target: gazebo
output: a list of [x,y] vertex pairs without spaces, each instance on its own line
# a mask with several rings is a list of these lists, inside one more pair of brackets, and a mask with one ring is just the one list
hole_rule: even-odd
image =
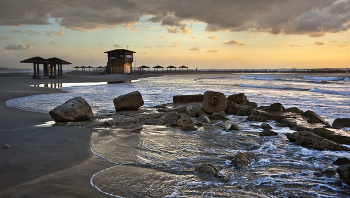
[[177,67],[171,65],[167,67],[167,73],[169,68],[170,69],[170,73],[171,73],[171,69],[175,68],[173,69],[175,69],[175,73],[176,73],[176,69]]
[[39,66],[41,64],[45,65],[43,66],[44,70],[44,75],[46,74],[48,75],[47,67],[48,61],[45,59],[41,57],[37,57],[39,56],[35,57],[34,57],[20,61],[20,63],[33,63],[33,67],[34,73],[33,78],[36,79],[40,79],[40,75]]
[[183,74],[183,69],[186,68],[187,70],[187,74],[188,72],[188,67],[183,65],[184,66],[180,66],[179,68],[179,72],[181,68],[182,72]]
[[149,70],[150,67],[143,65],[139,67],[140,71],[141,74],[143,70],[147,68]]
[[78,70],[78,69],[82,67],[79,66],[76,66],[72,68],[76,68],[77,72]]
[[[46,59],[50,65],[50,78],[57,78],[57,76],[61,76],[63,75],[63,71],[62,66],[64,64],[66,64],[64,65],[73,64],[69,62],[58,58],[57,57],[53,57],[53,58]],[[56,64],[57,66],[57,74],[56,71]],[[45,73],[45,67],[44,69],[44,75]]]
[[157,68],[157,71],[158,73],[158,69],[160,69],[161,68],[163,72],[163,69],[164,67],[158,65],[153,67],[154,69],[154,73]]

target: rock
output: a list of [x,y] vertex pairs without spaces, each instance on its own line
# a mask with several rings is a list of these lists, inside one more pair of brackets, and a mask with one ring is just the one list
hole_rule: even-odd
[[334,127],[339,128],[350,127],[350,118],[338,118],[336,119],[335,119],[332,125]]
[[195,127],[195,123],[189,118],[187,117],[182,118],[178,119],[176,123],[173,125],[180,127],[185,131],[194,131],[198,129]]
[[257,157],[255,153],[251,151],[247,151],[249,152],[240,153],[235,156],[234,157],[232,160],[232,165],[236,168],[243,168],[247,166],[253,162],[253,161],[257,161]]
[[202,108],[204,112],[211,114],[215,112],[225,111],[227,106],[227,99],[225,95],[223,93],[210,91],[206,91],[204,94],[203,104]]
[[285,112],[297,113],[301,114],[304,113],[304,112],[296,107],[293,107],[285,109]]
[[330,169],[326,170],[325,170],[321,172],[316,172],[313,174],[319,177],[325,176],[328,177],[334,177],[336,174],[337,173],[333,170],[328,170]]
[[75,97],[56,107],[49,112],[50,116],[57,122],[67,122],[82,121],[91,120],[94,115],[91,107],[86,101],[84,98],[79,97]]
[[227,182],[230,180],[225,176],[223,176],[220,172],[218,168],[211,164],[202,164],[200,165],[195,167],[195,171],[197,172],[204,173],[210,176],[216,177],[225,182]]
[[211,121],[207,116],[202,114],[203,115],[199,115],[201,116],[197,118],[197,121],[204,123],[209,123]]
[[283,112],[285,109],[282,105],[281,103],[274,103],[270,105],[266,110],[268,111],[272,111]]
[[145,121],[145,125],[164,125],[165,124],[163,120],[159,119],[149,119]]
[[337,172],[342,180],[343,180],[344,183],[350,186],[350,164],[346,164],[346,165],[339,166],[337,169]]
[[4,149],[8,149],[12,148],[12,146],[8,144],[4,144],[1,148]]
[[315,128],[311,131],[315,134],[330,140],[340,144],[346,144],[350,145],[350,138],[347,134],[341,133],[337,133],[334,131],[332,131],[336,129],[319,128]]
[[267,120],[268,119],[264,116],[262,115],[255,116],[257,115],[249,115],[246,119],[246,121],[253,121],[262,122],[266,122]]
[[113,125],[110,121],[106,121],[102,123],[101,122],[100,126],[105,127],[105,128],[110,126],[114,126]]
[[203,100],[203,98],[204,96],[200,94],[198,95],[179,95],[173,96],[173,103],[181,103],[198,102],[202,102]]
[[141,93],[139,91],[135,91],[124,95],[119,96],[113,100],[113,101],[115,108],[116,111],[129,110],[136,110],[140,107],[144,105],[144,101],[143,101]]
[[350,164],[350,159],[346,158],[339,158],[333,162],[333,164],[338,165],[343,165]]
[[320,116],[318,115],[314,112],[310,110],[309,110],[305,112],[301,115],[309,118],[307,121],[307,122],[312,123],[321,123],[326,125],[327,126],[332,126]]
[[267,129],[268,130],[264,130],[264,131],[259,133],[259,136],[276,136],[279,134],[271,130]]
[[229,129],[230,130],[241,130],[241,128],[236,124],[232,124]]
[[302,132],[288,133],[286,134],[287,138],[292,142],[295,142],[295,144],[304,146],[317,149],[320,149],[324,150],[324,149],[336,151],[350,151],[350,148],[344,146],[327,139],[319,136],[309,131],[300,131]]
[[193,117],[198,117],[202,112],[203,114],[202,108],[198,105],[191,105],[187,107],[186,110],[188,116]]
[[213,120],[227,120],[229,119],[225,116],[224,112],[217,112],[219,113],[215,112],[210,116],[212,117],[209,117]]
[[262,123],[260,127],[263,129],[272,129],[272,127],[268,124],[266,123]]
[[238,104],[240,104],[246,101],[248,101],[247,98],[244,93],[238,93],[240,94],[236,94],[228,96],[228,100],[230,100]]
[[170,125],[174,123],[179,119],[181,118],[181,115],[177,112],[166,112],[168,113],[164,113],[161,117],[161,121],[162,119],[166,125]]

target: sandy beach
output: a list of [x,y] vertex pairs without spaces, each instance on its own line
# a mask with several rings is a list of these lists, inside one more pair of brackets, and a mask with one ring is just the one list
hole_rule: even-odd
[[64,91],[57,89],[36,87],[30,86],[39,84],[54,83],[93,82],[105,82],[131,80],[165,74],[152,74],[136,75],[68,75],[62,76],[57,79],[44,78],[38,79],[34,79],[30,76],[23,76],[6,74],[0,75],[0,145],[8,144],[13,147],[10,149],[0,149],[0,167],[1,171],[0,180],[0,197],[111,197],[103,194],[90,185],[90,179],[92,175],[99,171],[111,166],[111,163],[96,156],[91,153],[90,148],[95,143],[91,136],[98,129],[90,128],[77,128],[62,126],[53,126],[44,123],[52,120],[49,114],[30,112],[8,107],[5,102],[10,99],[15,98],[38,94],[60,93]]

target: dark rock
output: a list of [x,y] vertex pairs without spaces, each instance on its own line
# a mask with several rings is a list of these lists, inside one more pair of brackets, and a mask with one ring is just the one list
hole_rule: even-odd
[[231,130],[241,130],[241,128],[236,124],[231,124],[230,128],[228,129]]
[[282,105],[281,103],[273,103],[275,104],[271,104],[266,110],[268,111],[272,111],[283,112],[285,109]]
[[206,174],[210,176],[216,177],[225,182],[227,182],[230,180],[225,176],[223,176],[220,172],[218,168],[211,164],[202,164],[200,165],[195,167],[195,171],[198,172]]
[[285,112],[297,113],[300,114],[304,113],[304,112],[296,107],[293,107],[285,109]]
[[236,168],[243,168],[247,166],[254,161],[257,161],[257,157],[255,153],[251,151],[247,151],[249,152],[240,153],[235,156],[234,157],[232,160],[232,165]]
[[241,116],[249,116],[250,114],[250,110],[245,108],[239,108],[241,109],[237,109],[236,114],[236,115]]
[[165,123],[163,120],[159,119],[147,119],[149,120],[145,120],[145,125],[164,125]]
[[246,121],[253,121],[262,122],[266,122],[267,120],[267,118],[265,116],[261,115],[256,116],[254,115],[249,115],[246,119]]
[[236,94],[228,96],[228,100],[230,100],[238,104],[240,104],[246,101],[248,101],[247,98],[244,93],[238,93],[240,94]]
[[268,130],[264,130],[264,131],[259,133],[259,136],[276,136],[279,134],[271,130],[267,129]]
[[332,131],[337,129],[318,128],[315,128],[311,131],[315,134],[330,140],[340,144],[346,144],[350,145],[350,137],[343,133],[337,133],[334,131]]
[[230,100],[227,100],[227,106],[225,112],[226,114],[231,115],[236,114],[237,109],[236,108],[237,103],[234,102]]
[[279,127],[288,127],[288,124],[284,123],[277,123],[276,126]]
[[336,119],[335,119],[332,125],[334,127],[339,128],[350,127],[350,118],[338,118]]
[[178,119],[176,123],[172,124],[179,127],[180,127],[185,131],[194,131],[198,129],[195,126],[195,124],[190,118],[186,117],[185,117],[183,118]]
[[110,121],[106,121],[104,122],[99,126],[105,127],[105,128],[110,126],[114,126],[113,125]]
[[188,116],[193,117],[198,117],[202,112],[203,114],[202,108],[198,105],[191,105],[187,107],[186,110]]
[[295,144],[312,148],[325,150],[324,149],[336,151],[350,151],[350,148],[344,146],[340,144],[336,143],[332,141],[319,136],[309,131],[300,131],[302,132],[288,133],[286,134],[287,138],[292,142],[295,142]]
[[202,102],[203,100],[203,95],[199,94],[200,95],[179,95],[173,96],[173,103],[181,103],[198,102]]
[[135,91],[124,95],[119,96],[113,100],[113,101],[116,111],[129,110],[136,110],[140,107],[144,105],[144,101],[143,101],[141,93],[139,91]]
[[233,115],[237,113],[237,109],[231,108],[227,108],[225,111],[226,114],[229,115]]
[[343,165],[350,164],[350,159],[346,158],[339,158],[333,162],[333,164],[338,165]]
[[165,113],[161,116],[161,120],[163,120],[166,125],[170,125],[174,123],[179,119],[181,118],[181,115],[177,112],[167,112],[169,113]]
[[340,166],[337,168],[337,172],[344,183],[350,186],[350,164],[347,164],[345,165]]
[[204,112],[211,114],[215,112],[225,111],[227,106],[227,99],[225,95],[223,93],[211,91],[206,91],[204,94],[203,104],[202,108]]
[[203,115],[200,115],[197,119],[197,121],[204,123],[209,123],[211,121],[207,116],[202,114]]
[[336,174],[337,173],[333,170],[328,170],[330,169],[326,170],[325,170],[321,172],[316,172],[313,174],[319,177],[325,176],[328,177],[334,177]]
[[262,146],[257,145],[255,145],[251,147],[250,146],[249,151],[255,150],[257,150]]
[[262,123],[260,127],[263,129],[272,129],[272,127],[268,124],[266,123]]
[[75,97],[56,107],[49,112],[50,116],[57,122],[67,122],[82,121],[91,120],[93,116],[93,114],[91,106],[87,103],[85,99],[80,97]]
[[302,114],[302,116],[308,117],[309,119],[308,118],[307,122],[312,123],[320,123],[324,124],[328,126],[332,126],[320,116],[318,115],[314,112],[310,110],[307,111]]
[[228,120],[228,119],[224,114],[224,112],[214,112],[211,116],[210,118],[213,120]]

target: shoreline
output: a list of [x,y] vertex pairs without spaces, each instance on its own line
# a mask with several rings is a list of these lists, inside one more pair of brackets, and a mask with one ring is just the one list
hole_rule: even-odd
[[91,135],[99,130],[95,128],[76,128],[64,126],[52,126],[44,124],[52,120],[49,114],[26,111],[6,106],[6,101],[10,99],[40,94],[66,93],[60,89],[41,87],[35,87],[30,85],[57,83],[98,82],[133,80],[150,77],[159,76],[159,74],[151,75],[145,75],[97,75],[89,76],[87,75],[81,76],[68,75],[53,79],[48,78],[34,79],[30,76],[14,75],[15,76],[0,75],[0,111],[2,112],[0,116],[0,145],[8,144],[13,147],[10,149],[0,149],[0,166],[1,170],[0,183],[0,197],[16,197],[20,196],[41,197],[48,197],[56,195],[65,196],[102,197],[111,197],[100,192],[90,184],[90,178],[97,172],[113,165],[113,164],[93,154],[90,149],[92,145],[97,143]]

